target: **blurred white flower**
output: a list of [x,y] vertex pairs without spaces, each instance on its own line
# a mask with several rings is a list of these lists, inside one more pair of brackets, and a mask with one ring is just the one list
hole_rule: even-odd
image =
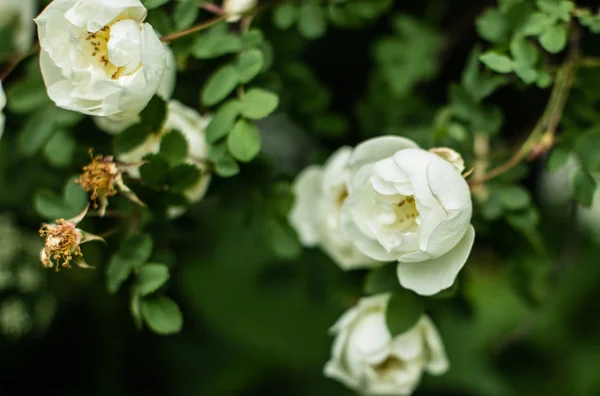
[[423,371],[436,375],[442,375],[447,371],[449,366],[439,333],[430,319],[424,315],[413,328],[402,334],[393,337],[388,330],[385,319],[385,315],[390,294],[382,294],[361,299],[356,306],[347,311],[330,330],[336,336],[332,350],[332,357],[325,367],[324,372],[326,376],[339,380],[348,387],[368,395],[410,395],[419,384]]
[[469,187],[455,166],[438,155],[419,148],[413,141],[396,136],[385,136],[368,140],[355,148],[349,161],[350,176],[348,196],[341,209],[341,226],[348,238],[366,255],[378,261],[398,261],[397,272],[401,286],[422,295],[432,295],[451,286],[470,253],[474,240],[475,233],[471,225],[472,205]]
[[4,130],[5,122],[5,117],[3,113],[3,111],[6,106],[6,97],[1,80],[0,82],[0,137],[1,139]]
[[249,11],[257,5],[257,0],[224,0],[223,5],[223,12],[227,17],[227,22],[234,22],[238,21],[245,12]]
[[[189,204],[194,203],[202,199],[206,192],[211,179],[210,174],[207,170],[207,163],[208,147],[205,136],[205,129],[210,121],[209,117],[203,117],[194,110],[175,100],[171,100],[168,105],[167,118],[162,130],[149,136],[142,144],[130,151],[118,156],[118,160],[130,163],[135,163],[143,160],[143,157],[149,154],[159,153],[161,140],[165,134],[174,130],[181,132],[188,142],[188,155],[186,162],[195,166],[203,173],[200,178],[194,185],[187,189],[184,194]],[[187,209],[184,207],[173,207],[168,210],[171,217],[176,217],[182,214]],[[130,172],[134,177],[139,177],[139,170],[135,169]]]
[[[156,93],[160,97],[167,101],[171,98],[175,87],[177,70],[175,57],[173,52],[169,46],[165,44],[166,58],[166,70]],[[139,114],[135,114],[131,116],[124,118],[122,116],[112,117],[92,117],[93,120],[98,128],[110,134],[118,134],[122,132],[130,126],[140,122],[141,120]]]
[[60,107],[90,115],[128,118],[140,112],[156,92],[166,70],[166,54],[163,45],[151,26],[143,21],[147,12],[140,0],[53,0],[36,19],[41,50],[40,55],[40,66],[50,98]]
[[36,3],[36,0],[0,0],[0,29],[6,28],[10,28],[13,48],[20,53],[26,53],[31,47],[33,39],[33,32],[34,26],[33,21]]
[[349,172],[347,164],[352,152],[351,147],[342,147],[332,154],[324,166],[309,166],[298,175],[293,186],[295,197],[295,202],[290,214],[289,221],[298,233],[303,245],[309,247],[320,246],[343,270],[376,266],[380,264],[362,254],[342,232],[340,225],[340,214],[341,208],[348,195],[347,183],[349,178]]

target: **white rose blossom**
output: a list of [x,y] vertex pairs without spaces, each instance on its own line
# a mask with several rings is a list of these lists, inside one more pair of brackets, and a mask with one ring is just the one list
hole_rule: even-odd
[[[201,116],[194,110],[172,99],[168,104],[167,118],[162,130],[158,133],[153,133],[140,145],[128,152],[117,156],[118,160],[127,163],[135,163],[143,160],[143,157],[149,154],[159,153],[162,136],[173,130],[179,131],[186,138],[188,145],[188,155],[186,162],[195,166],[203,173],[197,183],[186,190],[184,194],[189,203],[194,203],[202,199],[206,192],[211,178],[207,170],[206,160],[208,153],[208,147],[205,136],[205,130],[211,118]],[[179,207],[171,207],[168,213],[170,217],[176,217],[184,213],[185,208]],[[139,177],[139,170],[135,169],[129,172],[135,177]]]
[[382,294],[363,298],[355,306],[345,313],[330,330],[335,336],[331,358],[324,368],[324,375],[338,380],[348,387],[368,395],[410,395],[417,386],[424,371],[434,375],[442,375],[448,370],[449,366],[440,335],[428,316],[423,315],[414,327],[406,332],[393,337],[388,330],[385,319],[385,315],[390,294]]
[[36,3],[36,0],[0,0],[0,28],[10,27],[13,48],[20,53],[25,53],[32,47],[34,25],[33,21]]
[[227,17],[227,21],[231,22],[235,22],[240,20],[242,14],[249,11],[257,5],[257,0],[224,0],[223,5],[223,12]]
[[[173,52],[167,44],[164,45],[167,57],[165,73],[157,90],[156,95],[167,101],[171,98],[175,87],[177,70],[175,57]],[[129,127],[141,121],[139,114],[135,114],[129,117],[116,116],[108,117],[92,117],[93,121],[99,129],[111,134],[119,134]]]
[[1,139],[4,130],[5,122],[5,117],[3,113],[3,109],[5,108],[6,104],[6,97],[1,80],[0,83],[0,137]]
[[451,286],[468,257],[474,241],[474,230],[470,223],[472,212],[472,205],[469,187],[455,165],[433,153],[419,148],[412,140],[394,136],[385,136],[368,140],[357,146],[349,160],[350,177],[348,184],[348,196],[342,206],[340,218],[343,231],[361,252],[377,261],[398,261],[397,273],[401,286],[422,295],[433,295]]
[[347,164],[352,152],[351,147],[342,147],[332,154],[324,166],[309,166],[300,173],[294,182],[293,189],[295,196],[295,202],[290,214],[289,221],[298,233],[303,245],[309,247],[319,246],[344,270],[373,266],[379,264],[361,253],[343,233],[340,226],[340,213],[342,205],[348,195],[347,182],[349,178],[349,172]]
[[53,0],[36,19],[40,44],[40,64],[49,97],[60,107],[90,115],[127,118],[139,113],[156,93],[166,68],[166,53],[163,45],[149,24],[143,23],[147,10],[139,0]]

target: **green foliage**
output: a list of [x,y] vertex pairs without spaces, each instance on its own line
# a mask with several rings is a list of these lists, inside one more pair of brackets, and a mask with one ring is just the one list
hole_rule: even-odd
[[163,296],[157,296],[143,299],[141,303],[141,310],[142,316],[147,325],[155,332],[158,334],[166,335],[176,333],[180,331],[183,325],[183,317],[179,308],[175,302],[168,298]]
[[406,290],[402,290],[391,293],[386,312],[386,323],[392,336],[402,334],[414,327],[420,318],[424,311],[424,304],[422,298],[410,291]]
[[138,234],[130,237],[125,240],[115,255],[111,259],[106,271],[108,290],[113,294],[117,292],[125,281],[126,281],[134,270],[140,269],[149,258],[152,252],[153,244],[152,238],[147,234]]
[[49,190],[42,189],[37,192],[34,203],[36,211],[39,215],[48,220],[53,220],[61,218],[68,219],[73,218],[83,210],[87,202],[87,194],[79,184],[75,183],[75,179],[73,178],[66,183],[62,196],[60,196]]

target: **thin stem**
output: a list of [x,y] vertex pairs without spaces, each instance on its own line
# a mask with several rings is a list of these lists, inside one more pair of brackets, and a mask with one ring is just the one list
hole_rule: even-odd
[[519,150],[515,152],[511,158],[504,163],[478,178],[471,180],[470,185],[473,186],[483,183],[496,177],[510,170],[519,164],[522,160],[531,155],[536,156],[542,152],[550,148],[554,141],[554,135],[561,118],[575,78],[576,64],[575,60],[569,59],[561,67],[557,73],[556,80],[546,108],[543,114],[528,137],[522,145]]
[[165,42],[169,42],[194,33],[200,31],[204,30],[211,26],[215,25],[225,19],[225,16],[220,16],[205,22],[201,23],[197,25],[179,32],[168,35],[161,37],[161,41]]
[[40,49],[39,44],[36,44],[28,53],[20,54],[11,59],[7,66],[4,70],[0,75],[0,81],[5,81],[13,70],[25,59],[31,55],[37,53]]

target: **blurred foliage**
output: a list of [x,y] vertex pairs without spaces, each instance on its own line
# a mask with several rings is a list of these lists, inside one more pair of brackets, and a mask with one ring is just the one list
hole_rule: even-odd
[[[0,394],[91,395],[352,395],[341,385],[322,376],[322,368],[329,355],[332,340],[326,329],[362,295],[394,290],[396,295],[387,324],[398,332],[410,326],[421,311],[427,312],[439,328],[452,366],[444,377],[425,377],[417,395],[600,395],[600,317],[597,313],[600,244],[579,226],[576,211],[593,203],[600,163],[600,73],[597,42],[600,24],[595,1],[507,0],[490,1],[432,0],[417,2],[382,0],[262,0],[250,27],[222,22],[171,43],[179,71],[174,98],[213,118],[207,128],[210,162],[215,174],[206,198],[177,219],[168,219],[167,207],[186,203],[181,191],[200,177],[179,161],[188,150],[176,130],[163,135],[159,153],[147,157],[139,179],[126,177],[126,182],[147,205],[145,209],[116,196],[110,208],[126,216],[84,219],[81,229],[100,234],[113,229],[105,244],[84,245],[85,260],[98,270],[45,271],[37,259],[41,245],[34,235],[41,222],[76,215],[86,204],[85,193],[73,180],[89,160],[88,148],[108,156],[136,146],[164,123],[166,103],[156,96],[136,124],[117,137],[100,132],[90,118],[57,108],[47,97],[36,57],[26,58],[3,83],[8,97],[6,129],[0,145]],[[407,136],[425,147],[448,146],[461,152],[474,177],[483,161],[489,170],[506,162],[531,135],[538,138],[515,167],[473,189],[476,242],[473,253],[452,290],[424,300],[397,288],[392,264],[375,271],[343,272],[318,249],[303,249],[286,219],[293,199],[289,186],[297,172],[309,163],[321,163],[334,148],[384,134]],[[146,0],[149,21],[161,35],[171,34],[215,17],[196,1]],[[572,156],[578,161],[567,185],[574,191],[566,202],[552,202],[562,191],[537,188],[545,174],[559,170]],[[0,29],[0,43],[8,43],[9,30]],[[541,138],[552,128],[551,145]]]

